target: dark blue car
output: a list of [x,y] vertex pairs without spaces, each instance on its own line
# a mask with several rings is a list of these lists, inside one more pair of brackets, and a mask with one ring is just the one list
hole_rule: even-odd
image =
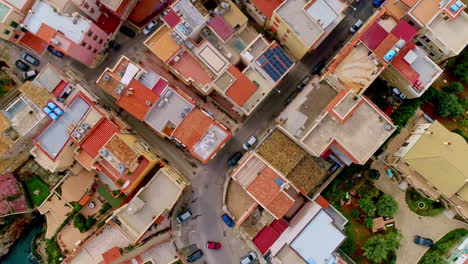
[[378,7],[382,5],[385,0],[373,0],[373,5],[376,7]]
[[433,240],[416,235],[414,238],[414,243],[416,244],[425,246],[430,247],[433,245]]
[[232,227],[236,224],[235,223],[227,214],[223,214],[222,217],[223,222],[225,222],[225,223],[228,227]]

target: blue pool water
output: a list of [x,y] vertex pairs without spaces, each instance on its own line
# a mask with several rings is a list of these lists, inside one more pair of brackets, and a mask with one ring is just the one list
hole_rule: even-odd
[[13,246],[8,254],[3,258],[0,261],[1,264],[40,264],[33,256],[31,252],[31,243],[35,236],[42,231],[42,225],[41,221],[33,221],[31,225],[24,231],[20,238]]

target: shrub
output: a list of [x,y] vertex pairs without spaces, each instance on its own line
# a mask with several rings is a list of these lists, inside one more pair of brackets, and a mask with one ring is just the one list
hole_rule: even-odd
[[86,225],[86,221],[83,215],[78,213],[78,214],[75,215],[73,219],[73,223],[74,227],[78,229],[81,233],[83,233],[87,230]]
[[373,218],[371,217],[366,217],[364,220],[364,224],[367,228],[372,229],[373,225]]
[[355,219],[359,219],[360,215],[360,214],[359,210],[358,210],[354,208],[350,211],[351,218]]
[[425,254],[421,259],[418,264],[448,264],[448,262],[444,259],[438,255],[437,255],[433,253],[427,253],[429,254]]
[[386,217],[393,217],[398,209],[398,205],[396,201],[395,201],[393,197],[387,194],[383,194],[379,199],[376,204],[377,212],[378,215]]
[[459,82],[455,82],[451,84],[442,88],[443,91],[447,93],[453,94],[457,94],[461,93],[464,89],[463,85]]
[[74,203],[73,206],[73,211],[78,212],[82,209],[83,206],[78,203]]
[[459,104],[456,96],[452,94],[448,94],[444,92],[443,92],[439,94],[439,95],[436,102],[436,113],[443,117],[451,116],[452,117],[456,117],[463,113],[463,107]]
[[108,203],[105,203],[101,206],[103,207],[99,210],[99,214],[103,215],[104,214],[110,209],[113,207]]
[[468,61],[464,60],[466,61],[462,61],[459,63],[455,64],[453,71],[454,75],[456,76],[466,83],[468,83]]
[[105,221],[102,221],[97,224],[97,228],[101,228],[105,223]]
[[96,222],[96,218],[95,220],[92,216],[88,216],[88,217],[85,222],[86,231],[87,230],[89,230]]
[[348,255],[351,256],[353,255],[355,249],[355,245],[353,240],[349,238],[347,238],[342,244],[340,247],[340,249]]
[[377,208],[376,207],[370,196],[366,196],[362,198],[361,198],[358,203],[359,207],[366,213],[368,217],[374,217]]
[[45,244],[45,249],[47,256],[48,264],[60,264],[61,262],[60,258],[61,260],[63,257],[62,252],[61,252],[59,247],[55,239],[54,240],[50,239],[46,239],[44,240]]
[[363,246],[364,253],[363,255],[367,257],[370,261],[378,263],[389,258],[390,254],[398,249],[401,238],[401,235],[397,232],[392,232],[384,236],[382,235],[376,235],[369,238]]
[[391,116],[391,118],[395,125],[400,127],[404,127],[407,122],[414,114],[421,104],[421,100],[417,99],[413,99],[411,100],[405,100],[400,106]]

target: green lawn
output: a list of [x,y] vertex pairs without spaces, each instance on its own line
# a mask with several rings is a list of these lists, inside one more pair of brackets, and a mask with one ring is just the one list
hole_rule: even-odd
[[49,187],[40,177],[36,176],[33,176],[27,180],[25,184],[26,185],[26,189],[30,198],[35,206],[39,206],[48,196],[50,194],[50,190]]
[[98,193],[114,208],[118,208],[123,201],[125,200],[126,196],[122,194],[117,198],[113,197],[111,193],[99,182],[99,186],[97,190]]
[[[406,192],[405,197],[408,207],[415,213],[422,216],[434,216],[439,214],[443,212],[445,208],[444,207],[441,203],[433,200],[427,199],[422,196],[416,191],[413,189],[408,189]],[[424,203],[424,208],[422,208],[418,207],[419,203]]]
[[446,234],[446,235],[437,241],[425,254],[425,256],[429,254],[434,254],[444,258],[448,256],[447,255],[451,250],[454,246],[462,242],[468,234],[468,230],[464,229],[455,229]]

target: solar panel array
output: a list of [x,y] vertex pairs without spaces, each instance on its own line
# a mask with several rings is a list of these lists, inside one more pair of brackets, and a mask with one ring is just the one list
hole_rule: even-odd
[[256,61],[263,65],[262,68],[275,82],[281,78],[292,65],[293,63],[289,58],[279,46],[272,49],[269,49]]

